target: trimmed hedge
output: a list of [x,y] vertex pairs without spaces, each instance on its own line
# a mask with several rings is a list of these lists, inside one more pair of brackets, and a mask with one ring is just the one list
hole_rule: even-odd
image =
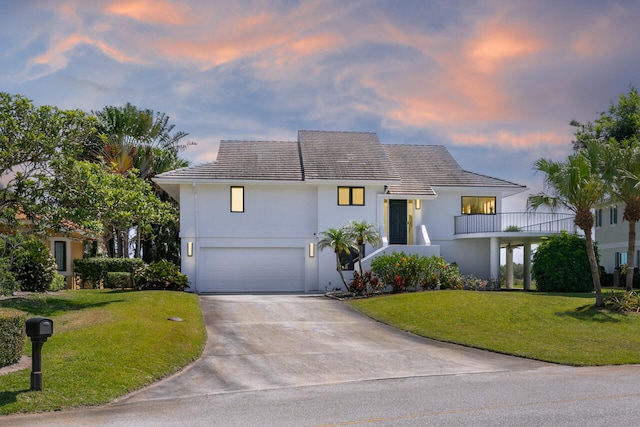
[[5,310],[0,310],[0,367],[6,366],[18,362],[22,356],[22,352],[25,340],[25,325],[27,314],[22,311],[7,309]]
[[107,278],[107,273],[116,272],[123,272],[132,274],[138,269],[144,266],[144,262],[140,259],[134,258],[84,258],[74,260],[74,270],[81,278],[83,287],[89,285],[94,288],[99,288],[101,282],[106,284]]
[[166,260],[159,260],[150,264],[143,269],[138,270],[136,277],[136,285],[138,289],[145,290],[167,290],[182,291],[186,288],[189,288],[188,280],[188,276],[181,273],[179,267]]
[[132,287],[132,274],[127,272],[107,272],[106,277],[104,283],[104,287],[110,289],[115,289],[119,288],[121,289],[128,288]]

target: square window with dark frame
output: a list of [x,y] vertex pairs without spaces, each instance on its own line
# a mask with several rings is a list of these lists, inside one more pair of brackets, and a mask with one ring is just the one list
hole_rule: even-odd
[[338,206],[365,206],[365,196],[364,187],[338,187]]

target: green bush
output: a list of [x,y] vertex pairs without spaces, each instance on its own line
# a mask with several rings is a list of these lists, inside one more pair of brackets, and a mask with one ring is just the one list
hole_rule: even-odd
[[8,238],[3,236],[4,237],[0,237],[0,295],[9,295],[16,291],[20,288],[19,284],[16,279],[14,274],[10,270],[10,246],[7,244]]
[[144,262],[140,259],[134,258],[85,258],[74,260],[74,270],[81,278],[83,287],[88,285],[94,288],[100,288],[100,283],[106,281],[106,275],[110,272],[122,272],[133,273],[138,269],[144,266]]
[[9,260],[5,258],[0,258],[0,295],[9,295],[16,291],[20,289],[19,282],[15,279],[15,275],[9,270]]
[[57,273],[57,265],[50,251],[42,240],[34,236],[14,236],[7,241],[12,251],[10,265],[10,270],[15,276],[20,285],[20,289],[24,291],[44,292],[48,290],[54,279]]
[[25,339],[25,329],[26,313],[16,310],[3,310],[0,310],[0,367],[9,365],[18,362],[21,357]]
[[[575,234],[570,234],[565,231],[558,235],[551,235],[540,244],[536,250],[533,257],[532,277],[536,280],[538,290],[544,292],[593,292],[593,283],[586,251],[586,242],[584,238]],[[598,251],[596,246],[596,258],[599,259]]]
[[104,284],[104,288],[114,289],[118,288],[123,289],[132,287],[132,274],[127,272],[108,272],[105,279]]
[[145,267],[138,270],[135,276],[136,288],[143,290],[170,290],[181,291],[189,287],[188,282],[188,276],[181,273],[179,267],[166,260],[161,260],[152,263]]
[[56,274],[48,290],[52,292],[57,292],[66,288],[66,278],[63,274],[56,273]]
[[419,285],[424,289],[463,289],[464,278],[455,263],[449,264],[440,256],[429,256],[407,255],[403,252],[394,252],[390,255],[382,255],[373,259],[371,264],[372,270],[384,284],[392,287],[392,292],[402,292],[413,289]]

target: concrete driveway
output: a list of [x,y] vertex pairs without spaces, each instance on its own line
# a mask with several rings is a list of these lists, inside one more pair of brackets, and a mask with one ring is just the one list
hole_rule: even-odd
[[398,378],[544,369],[554,365],[432,341],[401,332],[363,316],[345,304],[322,296],[304,295],[221,295],[199,297],[207,326],[208,340],[202,357],[182,372],[122,399],[118,403],[125,403],[216,394],[238,391],[262,390],[286,387],[317,385],[389,378]]

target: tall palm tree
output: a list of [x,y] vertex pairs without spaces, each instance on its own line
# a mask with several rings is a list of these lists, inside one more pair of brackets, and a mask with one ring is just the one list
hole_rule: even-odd
[[628,223],[628,242],[626,276],[626,289],[629,293],[633,290],[633,280],[635,264],[635,257],[636,225],[640,218],[640,190],[638,186],[640,173],[640,148],[635,140],[626,140],[621,143],[613,140],[603,146],[605,155],[603,162],[603,177],[609,185],[608,191],[610,192],[613,202],[621,202],[625,203],[623,217]]
[[355,243],[359,251],[358,264],[361,275],[363,273],[362,264],[361,262],[364,255],[365,245],[369,244],[373,246],[377,245],[381,243],[381,236],[374,223],[370,223],[365,220],[358,222],[351,220],[347,228],[349,236]]
[[529,196],[527,204],[529,209],[536,210],[544,205],[554,210],[562,206],[575,214],[574,222],[585,233],[587,255],[590,267],[596,298],[596,307],[604,307],[599,274],[592,235],[592,229],[594,225],[594,216],[591,210],[602,201],[605,195],[606,185],[600,174],[601,154],[597,144],[588,144],[585,149],[570,155],[565,162],[556,162],[546,159],[538,159],[534,164],[534,170],[545,173],[544,183],[548,193],[542,192],[536,195]]
[[342,266],[340,260],[340,254],[343,253],[349,254],[353,248],[353,244],[347,229],[344,227],[339,229],[329,228],[325,231],[319,233],[324,236],[318,243],[318,249],[321,250],[326,248],[330,248],[334,251],[336,259],[336,268],[346,289],[348,287],[342,271]]

